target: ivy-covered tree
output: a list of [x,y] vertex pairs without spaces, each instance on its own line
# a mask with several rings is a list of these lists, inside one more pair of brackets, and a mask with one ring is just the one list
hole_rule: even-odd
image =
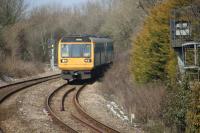
[[176,132],[181,133],[185,132],[187,124],[186,116],[190,99],[189,95],[191,91],[187,80],[184,80],[181,85],[176,83],[168,85],[167,94],[163,99],[163,103],[162,108],[163,106],[162,113],[162,118],[164,122],[167,127],[176,127],[176,131]]
[[157,4],[150,12],[150,14],[145,21],[143,26],[141,32],[139,32],[137,36],[134,40],[133,44],[132,65],[132,70],[135,80],[139,82],[148,82],[156,80],[160,80],[171,79],[175,77],[176,77],[176,57],[174,52],[170,44],[170,28],[169,24],[170,18],[170,13],[172,9],[185,6],[191,4],[191,0],[167,0],[161,4]]
[[187,114],[187,125],[188,123],[187,132],[190,133],[199,133],[200,131],[200,85],[199,83],[195,83],[197,84],[194,84],[191,91],[192,91],[190,95],[190,97],[189,110]]
[[134,74],[136,81],[141,82],[148,82],[153,80],[166,79],[167,74],[166,67],[169,61],[170,46],[169,43],[170,43],[169,36],[169,14],[168,13],[170,9],[168,3],[163,3],[165,4],[158,5],[151,11],[151,15],[147,18],[144,24],[142,32],[140,32],[134,42],[133,54],[132,63],[132,70]]

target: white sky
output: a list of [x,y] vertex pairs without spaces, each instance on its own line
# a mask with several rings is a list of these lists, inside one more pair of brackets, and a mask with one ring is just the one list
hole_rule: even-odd
[[31,9],[35,7],[37,7],[50,4],[51,5],[55,5],[53,4],[59,5],[63,6],[61,7],[66,6],[66,7],[69,6],[78,5],[88,1],[89,0],[25,0],[26,4],[28,4],[28,7]]

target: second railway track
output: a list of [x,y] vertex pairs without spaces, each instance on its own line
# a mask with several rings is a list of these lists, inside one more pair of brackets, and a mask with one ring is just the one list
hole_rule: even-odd
[[[57,88],[51,93],[49,95],[46,100],[45,105],[47,110],[50,114],[52,117],[53,121],[60,125],[66,129],[66,131],[74,133],[81,132],[88,132],[95,133],[93,132],[102,133],[119,133],[119,131],[107,126],[95,119],[90,116],[83,108],[80,104],[79,101],[79,96],[81,92],[86,86],[87,85],[77,86],[71,86],[67,84],[65,84]],[[67,119],[72,118],[74,123],[75,124],[80,123],[78,124],[81,128],[85,128],[88,130],[81,129],[77,129],[77,127],[76,125],[72,125],[70,122],[66,122],[66,116],[64,117],[63,113],[65,113],[68,112],[68,114]],[[54,101],[52,97],[56,97],[56,95],[60,98],[59,103],[54,104],[54,106],[52,105]],[[63,106],[66,104],[64,103],[69,97],[69,95],[71,95],[70,97],[71,99],[69,105],[71,106]],[[55,93],[59,93],[63,88],[68,88],[66,92],[62,91],[63,93],[59,95]],[[61,97],[59,96],[62,95]]]
[[60,74],[57,74],[53,75],[42,77],[29,80],[27,80],[23,81],[10,84],[3,86],[0,87],[0,104],[7,98],[11,96],[13,94],[17,92],[32,86],[45,82],[51,80],[55,79],[60,78]]

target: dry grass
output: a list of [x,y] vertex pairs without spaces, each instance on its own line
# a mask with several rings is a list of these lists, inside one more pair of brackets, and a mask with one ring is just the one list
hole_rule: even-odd
[[136,107],[134,112],[137,118],[143,121],[143,122],[147,122],[149,120],[157,120],[160,118],[161,114],[161,109],[162,99],[165,93],[165,89],[166,90],[164,86],[158,83],[154,83],[145,85],[139,87],[139,86],[134,88],[133,93],[131,99],[132,97],[132,103],[136,104],[132,106]]
[[154,120],[159,119],[161,110],[161,104],[163,96],[165,93],[165,87],[160,83],[154,83],[143,85],[137,85],[133,83],[133,79],[130,73],[128,63],[129,65],[129,57],[130,57],[128,52],[120,52],[119,51],[120,55],[119,57],[117,54],[115,62],[111,69],[109,69],[107,73],[105,75],[101,89],[104,96],[110,99],[108,100],[113,100],[122,105],[126,110],[129,114],[134,113],[137,119],[141,121],[142,122],[146,122],[151,119],[152,120]]
[[0,65],[0,75],[6,75],[10,77],[21,78],[27,76],[29,76],[34,75],[43,71],[44,71],[43,68],[42,64],[30,62],[25,62],[15,59],[14,59],[8,58],[10,59],[5,59]]

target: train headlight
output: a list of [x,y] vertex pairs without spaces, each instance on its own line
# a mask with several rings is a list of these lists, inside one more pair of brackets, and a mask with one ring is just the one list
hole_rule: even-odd
[[61,63],[67,63],[69,61],[66,59],[61,59]]
[[89,63],[93,61],[90,59],[84,59],[84,62]]

